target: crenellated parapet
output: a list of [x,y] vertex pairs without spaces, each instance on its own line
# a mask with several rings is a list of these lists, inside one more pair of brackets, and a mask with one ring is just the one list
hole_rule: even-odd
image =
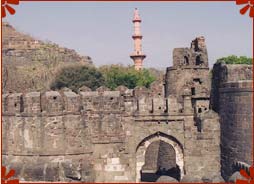
[[[137,87],[132,90],[125,90],[125,93],[123,93],[125,104],[125,110],[129,109],[133,112],[135,116],[142,116],[146,115],[147,116],[154,115],[158,116],[181,115],[185,113],[189,113],[193,113],[191,102],[191,94],[186,92],[183,96],[184,100],[185,100],[185,104],[181,104],[177,101],[177,97],[173,95],[171,95],[167,97],[164,96],[164,88],[163,84],[157,81],[150,86],[150,89],[143,87]],[[187,112],[189,111],[185,109],[190,109],[189,112]]]
[[177,101],[176,97],[172,96],[170,96],[166,98],[158,97],[140,97],[136,99],[137,106],[136,111],[136,115],[177,115],[183,113],[183,108],[181,104],[177,102]]
[[111,110],[115,109],[119,110],[121,105],[121,97],[119,91],[105,91],[101,92],[95,91],[88,91],[84,92],[82,91],[78,94],[71,91],[48,91],[43,93],[41,92],[19,93],[3,94],[3,100],[2,104],[3,108],[3,115],[12,115],[31,116],[46,115],[51,116],[55,115],[72,114],[79,113],[83,110],[94,110],[98,109],[103,110]]
[[[176,96],[172,95],[165,98],[163,93],[164,87],[161,82],[156,82],[151,85],[151,88],[141,87],[137,87],[133,89],[129,89],[124,86],[119,86],[114,92],[105,87],[100,87],[95,92],[86,87],[81,88],[77,94],[69,89],[65,89],[60,91],[32,92],[24,93],[17,93],[3,94],[2,98],[3,116],[55,116],[69,114],[80,114],[87,111],[92,111],[97,112],[101,111],[118,112],[124,112],[129,115],[133,114],[145,114],[150,115],[154,114],[159,115],[175,115],[183,113],[187,106],[178,102]],[[185,95],[182,97],[189,100],[191,104],[191,98],[187,98],[192,94]]]
[[48,115],[58,115],[69,112],[73,113],[78,112],[80,108],[79,97],[80,96],[73,92],[63,92],[62,94],[56,91],[48,91],[44,93],[38,92],[21,93],[5,94],[3,96],[3,115],[15,115],[34,116],[47,114]]

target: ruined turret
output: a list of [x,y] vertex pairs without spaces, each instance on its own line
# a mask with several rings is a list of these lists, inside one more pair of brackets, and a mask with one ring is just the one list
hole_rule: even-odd
[[196,113],[200,113],[208,110],[209,105],[210,87],[209,69],[208,64],[208,59],[207,50],[205,42],[205,38],[202,36],[194,39],[191,43],[191,48],[175,48],[173,51],[173,66],[167,68],[165,80],[165,93],[166,97],[170,95],[173,95],[177,97],[179,103],[183,103],[184,90],[188,88],[191,92],[191,97],[194,105],[194,109]]

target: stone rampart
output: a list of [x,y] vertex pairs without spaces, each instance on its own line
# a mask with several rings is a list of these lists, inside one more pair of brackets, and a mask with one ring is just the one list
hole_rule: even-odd
[[[211,118],[213,123],[207,127],[203,126],[203,132],[199,132],[194,119],[194,110],[192,104],[190,91],[184,91],[183,104],[178,103],[176,97],[171,95],[164,99],[161,93],[161,89],[153,88],[153,90],[140,87],[131,90],[122,86],[117,89],[120,91],[108,91],[104,86],[95,91],[84,88],[77,94],[69,90],[40,92],[3,94],[3,164],[15,169],[21,180],[30,181],[94,181],[98,182],[105,181],[139,181],[140,176],[136,173],[138,169],[143,169],[138,165],[139,156],[137,150],[141,142],[152,135],[164,135],[170,139],[161,137],[176,149],[177,162],[181,168],[181,176],[195,174],[200,182],[208,171],[213,177],[218,174],[219,167],[217,167],[219,150],[218,149],[218,138],[208,134],[208,129],[214,129],[211,134],[216,135],[219,130],[216,117]],[[213,159],[209,162],[205,159],[200,159],[206,156]],[[197,172],[201,167],[205,170],[199,174]],[[200,164],[193,165],[198,159]],[[210,181],[214,180],[210,176]]]
[[[82,87],[78,94],[66,89],[55,91],[4,94],[2,103],[3,115],[2,119],[3,135],[3,165],[16,170],[16,176],[25,181],[72,181],[95,182],[144,182],[147,175],[151,175],[152,180],[156,181],[159,173],[167,172],[167,176],[173,177],[176,181],[187,182],[222,182],[220,175],[220,131],[219,116],[208,107],[210,87],[209,71],[206,46],[203,37],[199,37],[192,41],[191,48],[174,50],[174,66],[168,69],[165,81],[165,89],[163,81],[157,81],[151,84],[150,89],[143,87],[137,87],[132,90],[122,86],[117,87],[115,92],[103,86],[94,91],[86,87]],[[158,160],[156,154],[161,155]]]
[[222,169],[222,176],[227,179],[235,172],[233,165],[236,162],[242,162],[251,165],[252,161],[252,151],[253,147],[252,142],[252,120],[253,108],[252,110],[253,102],[253,90],[252,85],[253,81],[248,81],[244,81],[232,82],[223,83],[221,88],[219,90],[220,101],[219,104],[219,110],[221,126],[221,149],[222,153],[221,157]]

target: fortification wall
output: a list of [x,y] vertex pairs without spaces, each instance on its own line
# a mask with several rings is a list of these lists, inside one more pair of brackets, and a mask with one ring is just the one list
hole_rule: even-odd
[[201,114],[195,122],[192,117],[185,117],[185,144],[184,148],[185,154],[185,167],[186,171],[188,171],[182,180],[182,182],[223,182],[223,179],[221,178],[220,161],[220,129],[219,118],[217,114],[210,110]]
[[[2,106],[3,112],[3,164],[16,170],[18,178],[28,181],[76,181],[109,182],[141,182],[141,170],[146,163],[145,157],[150,157],[157,149],[149,146],[154,142],[160,141],[171,146],[174,150],[176,155],[175,162],[179,168],[178,180],[188,182],[217,182],[222,181],[220,175],[220,131],[219,118],[216,113],[208,109],[209,89],[209,72],[206,46],[202,36],[192,41],[191,48],[174,49],[174,66],[167,69],[165,90],[162,82],[154,82],[149,89],[139,86],[132,90],[120,85],[116,91],[111,91],[105,87],[100,87],[95,92],[85,87],[81,88],[79,94],[73,92],[66,89],[59,92],[55,91],[24,93],[4,94]],[[163,163],[162,156],[159,161],[153,160],[151,165]],[[202,112],[197,113],[200,108]]]
[[226,65],[225,63],[221,62],[219,63],[215,63],[213,67],[212,74],[212,78],[210,107],[216,112],[219,112],[220,104],[220,96],[219,89],[222,88],[224,83],[229,82],[235,82],[243,80],[252,80],[252,77],[253,69],[251,65],[241,64],[232,64]]
[[184,101],[182,97],[184,89],[190,89],[192,92],[193,97],[197,96],[202,97],[209,97],[210,93],[210,84],[209,69],[207,68],[203,68],[195,69],[191,67],[184,67],[180,69],[178,68],[173,67],[169,67],[167,68],[165,84],[166,88],[166,97],[170,95],[177,95],[179,103],[180,102]]
[[235,167],[235,163],[243,163],[251,165],[252,151],[252,119],[253,111],[252,107],[253,99],[252,97],[253,93],[252,82],[253,84],[252,77],[253,69],[251,65],[240,64],[234,65],[231,64],[227,65],[222,62],[220,63],[216,63],[213,68],[213,72],[211,96],[210,105],[213,110],[219,113],[220,117],[221,129],[221,155],[222,175],[227,181],[233,173],[240,169]]
[[218,171],[217,162],[219,152],[217,148],[219,144],[214,132],[208,134],[208,129],[220,130],[216,123],[216,118],[212,118],[214,123],[205,128],[203,132],[199,132],[194,120],[194,113],[189,92],[185,93],[183,104],[179,104],[174,96],[164,98],[162,89],[156,85],[151,90],[140,87],[131,90],[122,86],[117,89],[120,91],[107,91],[108,89],[102,87],[95,91],[84,88],[77,94],[67,90],[63,91],[49,91],[44,93],[36,92],[21,94],[3,94],[3,164],[16,170],[16,174],[21,180],[30,181],[87,181],[97,182],[114,181],[118,182],[139,181],[140,166],[143,162],[139,150],[146,150],[142,147],[144,141],[151,141],[156,140],[162,136],[162,140],[168,141],[178,151],[177,161],[182,168],[181,178],[187,175],[195,174],[200,182],[205,175],[210,175],[210,181]]
[[252,142],[252,116],[253,112],[252,107],[253,100],[252,96],[253,94],[252,81],[240,81],[236,82],[228,82],[223,84],[219,91],[220,98],[219,107],[219,112],[221,119],[221,149],[222,153],[221,156],[222,172],[222,176],[227,179],[236,171],[233,165],[237,162],[242,162],[251,165],[252,163],[252,151],[253,147]]
[[23,94],[3,94],[3,160],[5,165],[14,168],[21,180],[32,181],[95,181],[93,162],[94,142],[103,141],[103,143],[107,142],[122,141],[123,136],[118,127],[121,123],[122,103],[121,96],[119,91],[107,91],[81,92],[78,94],[68,91],[56,92],[58,91],[49,91],[44,93],[34,92]]

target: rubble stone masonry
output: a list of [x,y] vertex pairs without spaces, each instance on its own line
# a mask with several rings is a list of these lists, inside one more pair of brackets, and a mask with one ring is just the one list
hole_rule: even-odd
[[84,86],[78,94],[67,89],[59,91],[2,94],[2,101],[3,116],[2,121],[3,165],[16,170],[16,176],[22,181],[72,181],[95,182],[125,182],[158,181],[165,180],[165,174],[170,181],[191,182],[222,182],[221,173],[225,179],[232,174],[231,165],[236,161],[250,163],[251,143],[251,102],[252,89],[249,81],[224,82],[219,90],[219,111],[215,112],[210,108],[210,83],[207,53],[204,38],[199,37],[192,41],[191,49],[181,49],[174,53],[173,69],[167,69],[165,83],[154,82],[149,89],[142,87],[130,89],[120,85],[115,91],[110,91],[104,87],[100,87],[95,92]]

